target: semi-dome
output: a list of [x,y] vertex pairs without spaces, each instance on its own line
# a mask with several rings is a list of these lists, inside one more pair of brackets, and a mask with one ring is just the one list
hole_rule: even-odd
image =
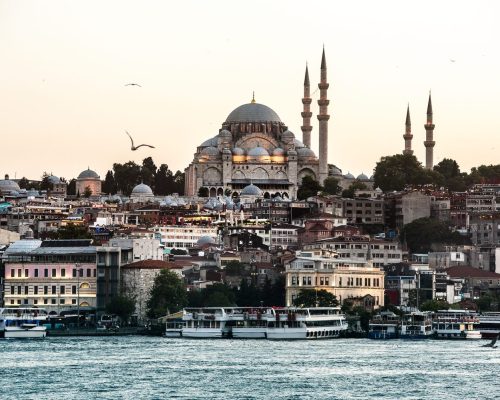
[[252,102],[247,104],[242,105],[233,110],[227,117],[226,122],[230,123],[239,122],[282,122],[276,112],[267,106],[257,103]]
[[245,153],[245,152],[242,148],[236,147],[232,149],[233,156],[234,155],[244,155]]
[[294,144],[296,148],[302,148],[306,146],[299,140],[297,139],[294,139]]
[[250,184],[243,188],[243,189],[240,194],[240,195],[245,196],[261,196],[262,194],[262,192],[260,188],[252,184]]
[[49,182],[53,184],[57,184],[61,183],[61,181],[59,177],[53,175],[49,175],[51,176],[47,176],[49,177],[47,178]]
[[287,130],[282,133],[282,138],[283,140],[288,139],[294,139],[295,137],[295,136],[291,131]]
[[269,155],[268,151],[265,148],[258,146],[254,148],[253,148],[248,151],[248,156],[254,156],[252,157],[263,156],[269,156]]
[[344,174],[344,178],[349,179],[353,179],[355,178],[354,175],[352,175],[349,171],[345,176]]
[[337,176],[342,175],[342,171],[336,166],[335,165],[331,165],[330,167],[329,165],[329,174],[335,176]]
[[315,157],[315,156],[314,152],[310,149],[306,147],[300,147],[297,149],[297,153],[299,157]]
[[216,147],[215,147],[209,146],[211,147],[207,147],[202,150],[201,153],[204,156],[218,156],[220,152],[219,151]]
[[77,179],[98,179],[100,178],[98,174],[95,171],[91,170],[88,167],[88,169],[83,171],[79,174]]
[[9,179],[9,175],[5,175],[5,179],[4,180],[0,180],[0,191],[5,192],[16,192],[20,191],[20,187],[19,186],[16,182]]
[[220,137],[232,138],[232,136],[231,132],[225,129],[223,129],[219,134]]
[[284,156],[285,154],[285,150],[281,148],[278,147],[274,149],[272,153],[273,156]]
[[147,185],[143,183],[137,185],[133,188],[131,196],[153,196],[153,192],[151,188]]
[[199,147],[203,147],[216,146],[218,145],[218,136],[215,136],[215,137],[208,139],[202,143]]
[[364,173],[360,173],[362,174],[358,175],[356,179],[359,180],[367,180],[369,179],[368,176],[367,177]]

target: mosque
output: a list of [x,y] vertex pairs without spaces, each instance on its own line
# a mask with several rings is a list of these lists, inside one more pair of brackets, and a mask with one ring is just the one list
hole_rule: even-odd
[[328,106],[327,91],[328,87],[325,54],[323,49],[321,65],[319,112],[319,157],[311,149],[311,105],[309,73],[306,66],[304,85],[303,111],[302,141],[298,140],[274,110],[267,106],[256,102],[254,97],[250,103],[239,106],[231,112],[223,123],[218,135],[202,143],[197,149],[192,162],[185,170],[185,196],[195,196],[201,187],[207,187],[210,197],[225,195],[239,196],[247,194],[252,195],[251,191],[260,191],[265,199],[278,195],[283,198],[296,199],[297,190],[303,178],[308,175],[322,183],[328,175]]

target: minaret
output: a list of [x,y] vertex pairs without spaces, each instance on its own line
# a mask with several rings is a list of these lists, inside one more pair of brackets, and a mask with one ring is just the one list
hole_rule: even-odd
[[403,150],[403,154],[407,154],[411,155],[413,154],[413,150],[411,148],[411,141],[413,137],[411,133],[411,124],[409,108],[409,103],[408,105],[406,118],[405,127],[405,133],[403,137],[405,141],[405,149]]
[[426,161],[425,166],[428,170],[433,168],[433,148],[435,144],[435,141],[433,141],[433,131],[435,126],[433,123],[433,115],[431,98],[431,94],[429,91],[429,97],[427,111],[427,122],[424,126],[426,133],[426,140],[424,141],[424,145],[426,149]]
[[327,98],[327,90],[329,86],[327,82],[327,71],[324,47],[323,49],[321,67],[321,78],[318,86],[320,90],[320,99],[318,100],[319,110],[319,114],[317,117],[319,121],[319,182],[321,186],[328,175],[328,121],[330,117],[328,114],[328,107],[329,101]]
[[310,107],[312,100],[310,97],[310,84],[307,63],[306,66],[304,84],[304,96],[302,99],[303,107],[303,111],[301,115],[303,119],[303,124],[301,128],[303,135],[303,143],[309,148],[311,148],[311,135],[312,127],[310,121],[312,114]]

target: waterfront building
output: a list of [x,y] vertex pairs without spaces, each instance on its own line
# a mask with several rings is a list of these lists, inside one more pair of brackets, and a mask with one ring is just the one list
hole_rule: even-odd
[[334,295],[341,304],[347,299],[356,298],[361,298],[367,295],[374,296],[374,308],[384,307],[384,270],[375,266],[369,261],[356,261],[349,259],[337,258],[333,255],[329,257],[320,257],[300,255],[285,263],[286,306],[292,305],[294,299],[302,289],[325,290]]

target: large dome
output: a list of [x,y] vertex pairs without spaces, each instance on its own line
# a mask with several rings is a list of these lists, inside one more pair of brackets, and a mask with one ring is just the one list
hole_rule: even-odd
[[147,185],[143,183],[142,183],[135,186],[132,191],[132,196],[153,196],[153,193],[151,188]]
[[88,167],[88,169],[83,171],[79,174],[77,179],[99,179],[99,176],[95,171],[91,170]]
[[7,192],[18,192],[20,189],[19,185],[14,181],[10,180],[8,175],[5,175],[5,180],[0,180],[0,191]]
[[262,194],[262,192],[260,188],[252,184],[249,185],[248,185],[241,191],[240,195],[245,196],[261,196]]
[[256,103],[248,103],[250,104],[245,104],[238,107],[231,112],[227,118],[226,122],[281,122],[280,118],[275,111],[268,107],[262,104]]

